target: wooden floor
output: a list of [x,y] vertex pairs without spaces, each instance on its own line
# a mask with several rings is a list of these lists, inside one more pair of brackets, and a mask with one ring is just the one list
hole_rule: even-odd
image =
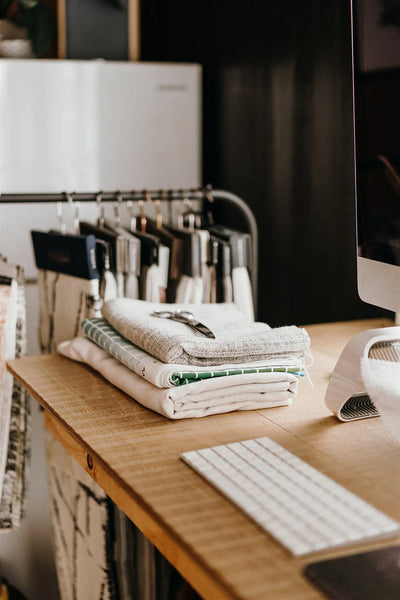
[[[215,600],[227,598],[259,600],[311,600],[324,597],[302,576],[302,567],[311,560],[354,552],[356,547],[297,560],[246,517],[181,461],[179,454],[188,450],[266,435],[396,519],[400,520],[400,448],[386,431],[380,417],[342,424],[324,407],[324,393],[335,362],[347,341],[359,331],[393,324],[383,320],[373,320],[308,326],[314,363],[309,371],[314,387],[305,378],[301,381],[299,393],[292,406],[211,416],[206,418],[171,421],[144,408],[109,384],[89,368],[57,355],[26,358],[12,361],[8,367],[44,408],[47,427],[204,598]],[[361,548],[373,548],[399,543],[400,538],[387,542],[375,542]]]

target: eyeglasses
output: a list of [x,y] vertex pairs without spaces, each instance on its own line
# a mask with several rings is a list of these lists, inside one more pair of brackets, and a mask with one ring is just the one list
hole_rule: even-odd
[[215,339],[215,335],[207,326],[202,323],[198,321],[192,313],[188,311],[163,311],[161,310],[152,312],[151,315],[160,318],[164,318],[169,319],[186,324],[203,335],[209,338]]

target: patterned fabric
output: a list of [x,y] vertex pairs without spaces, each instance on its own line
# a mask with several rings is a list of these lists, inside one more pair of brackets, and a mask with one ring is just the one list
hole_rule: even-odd
[[233,296],[234,302],[241,312],[247,316],[249,320],[254,321],[254,309],[251,283],[248,271],[245,266],[240,266],[232,268],[232,276]]
[[177,372],[172,375],[172,382],[177,386],[193,383],[203,380],[220,377],[226,377],[236,375],[240,375],[262,373],[290,373],[296,375],[304,376],[304,372],[301,367],[289,366],[271,366],[267,367],[241,368],[240,369],[230,368],[208,372],[189,372],[185,371]]
[[119,599],[113,556],[113,510],[112,505],[106,494],[55,439],[47,433],[48,475],[52,506],[52,520],[58,581],[61,600],[115,600]]
[[[31,425],[30,420],[30,398],[28,394],[16,380],[14,380],[12,395],[7,459],[0,505],[0,529],[15,529],[19,527],[26,510],[26,493],[29,474]],[[26,354],[26,318],[25,289],[23,285],[19,283],[17,293],[16,349],[15,354],[16,359]]]
[[100,316],[99,279],[88,280],[56,272],[38,269],[39,310],[39,338],[41,351],[45,353],[55,352],[58,344],[77,335],[81,332],[81,323],[85,318],[90,317]]
[[0,498],[3,494],[3,485],[5,474],[8,452],[8,444],[10,427],[13,379],[11,375],[6,368],[6,361],[15,357],[17,308],[17,282],[11,279],[8,284],[4,284],[0,285],[0,381],[1,385],[0,392]]
[[102,348],[124,365],[157,387],[175,387],[213,378],[247,374],[276,372],[289,373],[297,375],[304,375],[300,360],[294,357],[278,359],[261,362],[247,363],[236,365],[224,365],[216,367],[210,366],[202,367],[172,364],[174,365],[165,364],[122,337],[105,319],[99,318],[85,319],[82,325],[85,336]]

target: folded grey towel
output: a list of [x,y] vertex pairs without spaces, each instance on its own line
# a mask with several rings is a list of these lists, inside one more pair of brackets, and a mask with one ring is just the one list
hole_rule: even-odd
[[[272,328],[264,323],[249,321],[237,308],[234,304],[227,303],[213,304],[161,304],[123,298],[118,298],[105,303],[102,309],[103,316],[122,336],[163,362],[196,365],[219,365],[227,363],[240,363],[270,358],[295,356],[302,358],[309,347],[310,341],[306,331],[295,326]],[[196,319],[208,326],[215,335],[215,339],[206,338],[186,324],[167,319],[163,319],[150,315],[154,310],[173,311],[183,310],[192,312]]]

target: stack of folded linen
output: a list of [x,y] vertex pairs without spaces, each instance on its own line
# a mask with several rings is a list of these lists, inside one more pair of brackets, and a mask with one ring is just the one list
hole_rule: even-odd
[[[83,323],[84,336],[59,344],[58,351],[69,358],[86,363],[103,375],[107,380],[143,405],[171,419],[198,417],[238,410],[250,410],[290,404],[297,391],[299,378],[304,372],[304,358],[309,348],[309,336],[305,330],[294,326],[271,328],[266,323],[251,322],[231,303],[193,305],[189,304],[160,304],[123,298],[106,302],[102,310],[103,318],[86,319]],[[189,311],[215,334],[215,340],[206,337],[187,324],[169,319],[162,319],[152,315],[155,310],[170,311]]]

